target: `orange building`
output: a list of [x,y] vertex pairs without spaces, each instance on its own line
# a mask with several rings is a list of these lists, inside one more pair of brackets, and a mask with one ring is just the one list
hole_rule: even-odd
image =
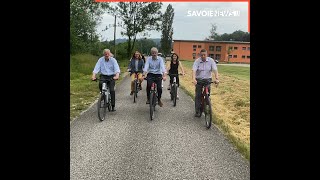
[[184,60],[189,60],[193,61],[193,60],[198,58],[201,49],[206,49],[208,53],[208,56],[221,62],[240,63],[250,63],[250,42],[230,41],[212,41],[208,40],[208,41],[185,40],[173,40],[173,51],[179,55],[179,59]]

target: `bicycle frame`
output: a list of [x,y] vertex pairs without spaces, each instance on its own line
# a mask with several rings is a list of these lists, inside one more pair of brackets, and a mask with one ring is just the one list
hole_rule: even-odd
[[[109,87],[107,86],[107,82],[113,81],[113,79],[106,79],[102,80],[100,79],[98,80],[103,82],[102,83],[101,95],[98,101],[98,107],[97,105],[98,111],[98,117],[100,121],[101,121],[105,120],[106,110],[107,107],[109,112],[110,110],[111,112],[111,96]],[[97,80],[96,78],[95,82]],[[103,114],[100,114],[101,113]]]
[[[155,79],[158,79],[154,77],[150,78],[147,77],[143,79],[147,80],[151,80],[150,97],[149,95],[150,109],[150,119],[152,120],[154,119],[154,115],[155,107],[157,103],[158,94],[157,91],[157,84],[155,83]],[[159,78],[159,79],[163,79],[161,78],[163,77]]]

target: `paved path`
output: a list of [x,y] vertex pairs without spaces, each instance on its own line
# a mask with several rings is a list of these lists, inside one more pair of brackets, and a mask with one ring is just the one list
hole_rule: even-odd
[[107,113],[107,120],[100,122],[97,117],[96,104],[90,108],[70,124],[70,180],[95,179],[121,179],[125,180],[138,179],[143,179],[147,180],[154,179],[185,179],[196,180],[200,179],[229,180],[250,180],[250,166],[248,161],[243,158],[214,125],[208,131],[204,124],[204,119],[194,117],[194,103],[192,99],[182,91],[180,91],[180,100],[177,101],[177,106],[173,107],[169,95],[169,91],[166,90],[168,79],[165,83],[165,87],[163,90],[163,107],[156,106],[155,119],[150,122],[149,113],[149,106],[145,104],[146,100],[146,93],[145,91],[146,81],[143,82],[143,90],[139,92],[137,103],[133,104],[133,97],[129,95],[129,77],[126,77],[116,88],[116,112]]

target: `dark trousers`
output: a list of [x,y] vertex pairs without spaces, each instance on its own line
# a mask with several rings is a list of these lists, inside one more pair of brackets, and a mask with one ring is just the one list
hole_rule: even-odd
[[154,77],[155,79],[155,81],[154,81],[157,85],[158,100],[159,99],[161,99],[162,91],[162,80],[158,78],[162,77],[162,75],[160,74],[154,74],[148,73],[147,78],[148,79],[147,82],[147,86],[146,90],[147,94],[147,98],[150,99],[150,92],[151,86],[153,81],[148,78],[150,78]]
[[[202,89],[202,88],[204,85],[203,83],[197,82],[195,90],[195,108],[196,112],[200,112],[201,103]],[[209,95],[210,93],[211,87],[209,84]],[[210,81],[213,79],[208,79],[205,81]],[[197,78],[196,80],[198,80]]]
[[[115,86],[115,82],[113,79],[112,81],[106,82],[108,87],[109,87],[111,96],[111,105],[114,106],[115,106],[115,92],[114,88]],[[102,75],[101,73],[100,77],[99,86],[100,92],[102,92],[102,83],[105,82],[106,79],[111,79],[115,76],[113,75]]]
[[[176,75],[176,82],[179,88],[179,75]],[[170,75],[170,86],[173,82],[174,76]]]

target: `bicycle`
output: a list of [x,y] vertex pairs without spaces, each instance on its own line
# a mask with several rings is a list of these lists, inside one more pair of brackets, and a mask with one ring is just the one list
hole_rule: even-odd
[[177,90],[178,86],[176,80],[176,79],[178,75],[182,75],[182,73],[178,73],[180,74],[167,74],[171,77],[172,75],[173,79],[173,83],[169,86],[171,86],[170,91],[171,99],[173,102],[173,106],[176,106],[177,94]]
[[97,104],[98,112],[98,117],[100,121],[106,120],[105,119],[106,111],[107,107],[109,112],[111,111],[111,96],[109,87],[107,86],[107,82],[113,81],[113,79],[108,79],[102,80],[97,78],[97,79],[93,80],[97,82],[97,80],[103,81],[102,86],[102,91],[99,99]]
[[204,113],[205,117],[205,123],[208,130],[211,126],[212,122],[212,108],[211,103],[209,90],[209,86],[211,83],[215,83],[217,88],[218,84],[216,81],[206,81],[198,79],[197,78],[197,83],[200,82],[200,84],[203,84],[201,97],[200,104],[200,118],[202,113]]
[[162,81],[162,77],[147,77],[143,79],[147,80],[151,80],[152,82],[150,92],[149,100],[150,104],[149,103],[150,109],[150,119],[153,120],[154,118],[154,113],[156,104],[158,97],[157,89],[157,85],[154,81],[158,79],[161,79]]
[[130,71],[128,72],[135,73],[134,86],[134,92],[133,90],[134,95],[133,93],[134,98],[134,102],[135,104],[136,100],[138,92],[139,91],[141,90],[139,86],[138,77],[138,72]]

